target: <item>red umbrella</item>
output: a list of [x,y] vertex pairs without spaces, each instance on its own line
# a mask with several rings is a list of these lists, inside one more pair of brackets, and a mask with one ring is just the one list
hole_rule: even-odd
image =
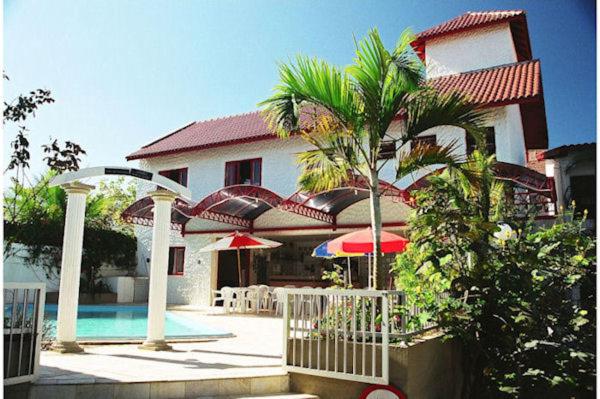
[[[374,251],[373,232],[370,227],[365,229],[343,235],[331,241],[327,244],[327,250],[331,253],[347,252],[350,253],[362,253],[368,255],[369,273],[369,289],[372,285],[371,280],[371,255]],[[406,238],[386,231],[381,231],[381,249],[383,253],[392,253],[403,252],[409,242]]]
[[239,284],[242,285],[240,250],[245,249],[275,248],[283,245],[281,243],[258,237],[245,233],[236,232],[232,233],[219,240],[200,249],[200,252],[218,251],[225,250],[237,250],[238,272]]
[[[368,254],[373,253],[373,232],[371,227],[343,235],[329,242],[326,249],[331,253],[343,252],[354,253],[361,253]],[[403,252],[409,242],[409,240],[399,235],[383,231],[381,233],[381,249],[383,253],[388,253]]]

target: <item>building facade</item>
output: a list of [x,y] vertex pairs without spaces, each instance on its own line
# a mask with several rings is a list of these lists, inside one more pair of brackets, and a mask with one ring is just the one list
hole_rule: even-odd
[[[309,145],[297,136],[282,141],[271,133],[257,111],[245,114],[191,123],[143,147],[126,157],[130,161],[138,161],[140,168],[164,175],[190,188],[194,202],[178,201],[173,208],[168,290],[168,303],[209,305],[212,289],[238,284],[235,252],[206,253],[198,251],[204,246],[233,231],[244,231],[285,243],[275,250],[243,251],[243,285],[258,283],[276,285],[319,286],[322,271],[331,268],[331,261],[310,257],[312,249],[325,240],[370,224],[368,193],[359,181],[332,191],[312,194],[299,192],[296,183],[300,171],[295,154],[310,149]],[[460,90],[479,106],[490,108],[492,114],[487,132],[488,149],[495,153],[499,162],[497,177],[517,183],[528,200],[536,195],[551,204],[553,196],[552,180],[527,166],[535,152],[546,149],[548,144],[540,61],[532,58],[525,13],[521,11],[498,11],[465,14],[418,34],[412,45],[426,65],[428,83],[442,92]],[[383,223],[386,230],[402,232],[411,208],[409,193],[434,167],[395,182],[393,164],[383,169],[380,177],[386,193],[382,200]],[[137,224],[138,250],[138,275],[148,275],[151,237],[152,201],[144,194],[155,187],[141,184],[138,188],[139,199],[124,214],[124,218]],[[461,128],[439,127],[423,133],[419,139],[440,144],[457,140],[457,153],[464,155],[473,150],[474,144]],[[364,286],[367,276],[364,259],[354,259],[351,264],[354,285]],[[389,135],[402,135],[403,122],[400,118],[391,125]]]

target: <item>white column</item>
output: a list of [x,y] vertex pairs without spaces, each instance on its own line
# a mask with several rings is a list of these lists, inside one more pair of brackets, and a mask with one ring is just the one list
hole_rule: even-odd
[[56,335],[56,340],[51,349],[61,353],[84,351],[76,342],[76,327],[80,277],[86,203],[87,194],[95,187],[74,181],[62,186],[68,195],[65,222],[61,266]]
[[149,193],[154,201],[153,233],[152,242],[149,287],[148,310],[148,321],[147,336],[145,341],[140,347],[140,349],[152,350],[168,350],[172,348],[165,343],[165,335],[164,330],[167,294],[168,268],[169,245],[170,239],[171,206],[176,197],[175,193],[165,190],[157,190]]

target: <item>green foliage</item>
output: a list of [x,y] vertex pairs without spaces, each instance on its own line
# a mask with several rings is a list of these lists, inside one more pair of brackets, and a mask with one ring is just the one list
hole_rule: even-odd
[[347,284],[344,278],[344,269],[341,265],[334,264],[334,269],[331,271],[324,270],[322,274],[322,280],[331,282],[331,288],[335,288],[350,289],[352,288],[352,284]]
[[[421,133],[433,127],[449,125],[463,128],[479,141],[487,114],[458,93],[441,94],[426,86],[424,66],[410,45],[414,37],[408,30],[403,32],[393,50],[386,49],[377,30],[372,28],[364,38],[356,42],[354,62],[345,68],[340,68],[318,59],[298,55],[295,62],[279,66],[280,83],[275,87],[273,95],[261,103],[266,120],[275,133],[284,138],[297,133],[314,148],[298,155],[298,160],[302,167],[299,183],[302,189],[310,191],[327,190],[344,185],[359,177],[369,187],[375,255],[373,270],[375,285],[383,286],[386,273],[378,273],[381,262],[381,217],[379,173],[387,162],[393,162],[397,180],[422,167],[437,164],[456,166],[460,160],[455,154],[454,143],[442,146],[422,144],[409,151],[399,150]],[[402,135],[389,134],[389,127],[401,112],[406,118],[405,129]],[[383,142],[393,144],[397,151],[392,158],[379,159]]]
[[[407,291],[409,302],[429,309],[450,338],[456,338],[463,346],[463,369],[465,377],[462,398],[504,397],[537,398],[593,397],[595,378],[595,298],[596,240],[584,231],[581,220],[575,220],[571,213],[558,218],[553,225],[546,227],[516,217],[505,201],[502,186],[493,179],[493,160],[476,153],[463,172],[444,173],[431,179],[429,186],[417,196],[418,212],[410,222],[412,246],[398,258],[394,269],[398,288]],[[501,220],[513,227],[515,234],[500,237],[497,222]],[[450,295],[443,300],[432,301],[433,295],[446,290]]]
[[[48,276],[57,275],[60,269],[61,249],[63,244],[64,222],[67,200],[65,191],[59,187],[49,187],[48,183],[55,172],[49,172],[37,180],[30,188],[15,182],[4,195],[4,257],[21,256],[27,265],[41,265]],[[133,184],[125,186],[122,178],[108,183],[100,182],[97,189],[87,196],[82,261],[82,270],[83,280],[81,290],[89,293],[104,292],[107,288],[98,280],[100,268],[105,265],[130,271],[134,270],[136,263],[136,240],[131,229],[120,220],[120,212],[135,199],[135,189]],[[12,244],[23,244],[24,248]]]

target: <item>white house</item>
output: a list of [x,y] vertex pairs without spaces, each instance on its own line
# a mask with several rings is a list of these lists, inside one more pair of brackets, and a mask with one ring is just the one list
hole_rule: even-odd
[[556,194],[556,207],[568,208],[572,201],[576,201],[576,211],[588,210],[589,225],[595,227],[596,213],[596,143],[584,143],[583,144],[563,145],[537,154],[537,160],[545,163],[546,175],[552,177],[554,181]]
[[[247,251],[243,254],[243,284],[262,283],[273,285],[293,284],[299,286],[319,285],[322,270],[331,266],[331,261],[311,257],[312,249],[320,243],[339,234],[370,225],[368,195],[360,182],[334,191],[312,194],[298,192],[296,182],[299,172],[295,154],[310,147],[299,138],[280,140],[270,132],[257,111],[244,114],[191,123],[148,144],[127,156],[128,161],[139,160],[139,168],[162,174],[190,188],[194,203],[177,202],[173,208],[168,290],[168,303],[209,304],[212,289],[227,285],[238,285],[235,253],[199,253],[200,248],[232,231],[246,231],[282,242],[283,246],[275,250]],[[553,200],[552,182],[542,174],[526,167],[531,153],[547,148],[548,143],[540,64],[532,55],[524,10],[468,13],[418,34],[413,46],[425,62],[430,83],[441,91],[460,90],[480,106],[493,108],[487,139],[488,147],[499,159],[498,176],[516,183],[526,197],[539,196],[545,203]],[[408,193],[430,169],[395,183],[391,164],[380,176],[388,188],[382,203],[384,228],[393,231],[403,229],[411,205],[406,201]],[[139,243],[138,274],[148,275],[152,212],[152,201],[143,194],[155,187],[139,186],[139,200],[124,213],[125,218],[139,225],[136,230]],[[420,139],[441,143],[458,138],[460,153],[467,153],[475,147],[460,128],[438,128],[424,134]],[[366,269],[353,260],[352,269],[358,285],[366,283]],[[400,134],[403,122],[399,118],[391,127],[391,134]]]

